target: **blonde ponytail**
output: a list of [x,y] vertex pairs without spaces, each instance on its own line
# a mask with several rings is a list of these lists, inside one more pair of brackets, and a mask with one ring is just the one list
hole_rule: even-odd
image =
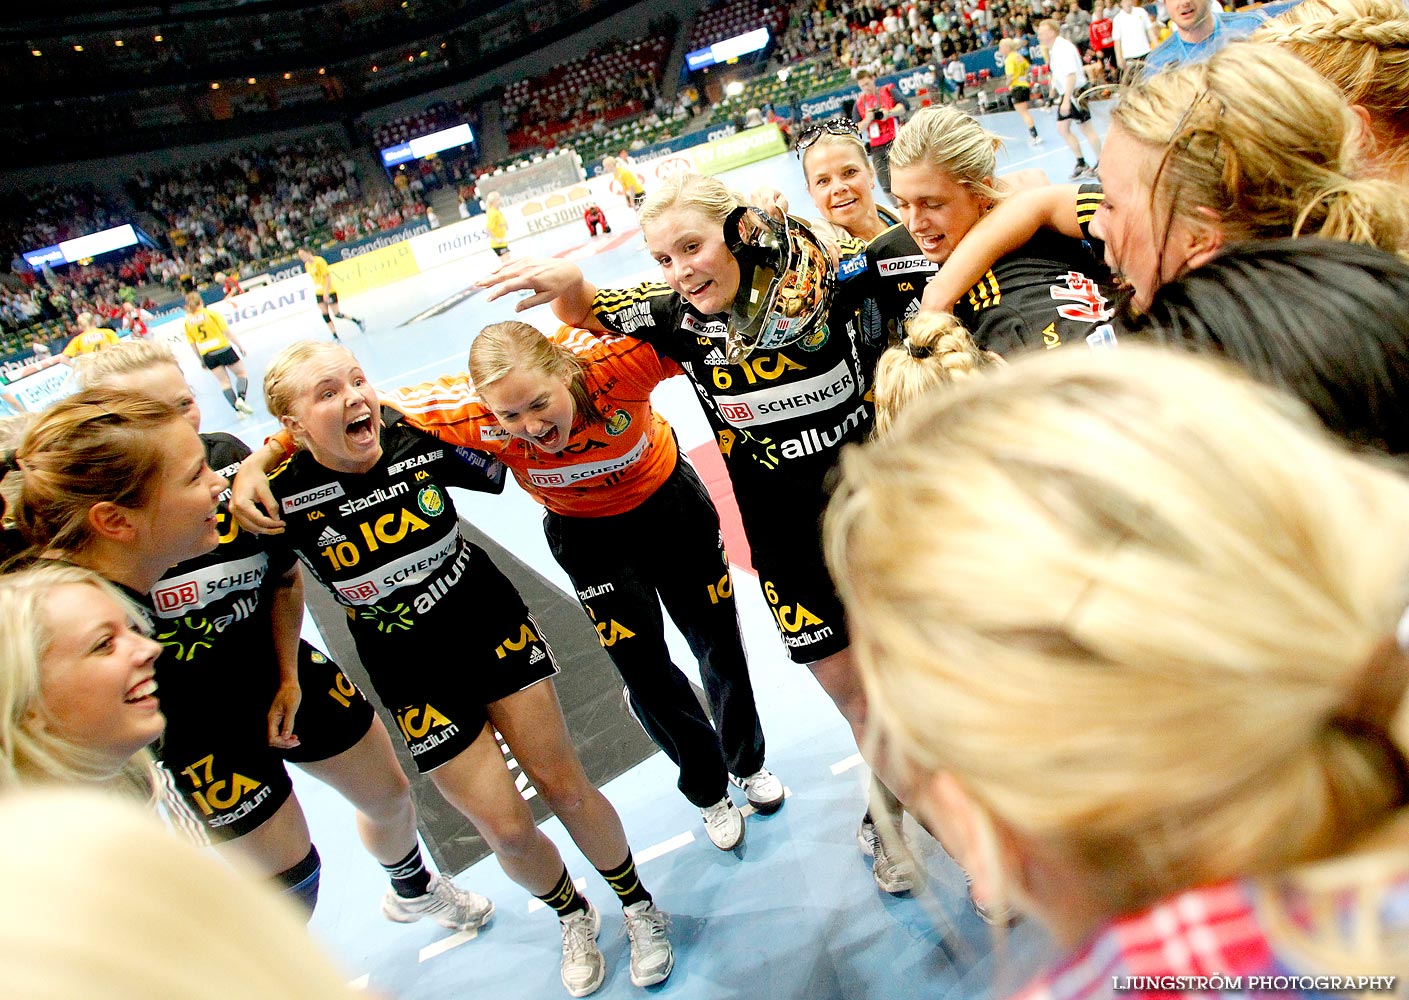
[[888,432],[902,409],[909,403],[939,385],[963,381],[976,376],[980,370],[1005,363],[998,355],[979,349],[962,323],[952,315],[940,313],[921,313],[906,323],[906,338],[900,345],[885,350],[876,368],[874,391],[876,410],[875,435],[880,436]]

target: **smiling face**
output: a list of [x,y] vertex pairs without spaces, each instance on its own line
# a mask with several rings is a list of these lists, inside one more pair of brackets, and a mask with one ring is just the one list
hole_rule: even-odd
[[163,647],[134,630],[125,610],[103,591],[88,584],[66,584],[52,588],[43,600],[43,612],[51,640],[42,658],[40,699],[43,707],[30,722],[110,759],[114,773],[134,754],[161,736],[165,723],[155,691],[154,662]]
[[649,251],[660,266],[666,283],[696,309],[707,315],[723,313],[729,310],[739,286],[740,274],[738,263],[725,244],[722,226],[700,209],[682,206],[666,210],[643,227]]
[[544,451],[558,453],[569,443],[575,411],[567,379],[531,369],[516,369],[488,386],[477,387],[482,401],[489,407],[504,430]]
[[171,405],[177,409],[188,424],[199,433],[200,428],[201,412],[192,392],[179,367],[174,364],[157,364],[139,371],[112,376],[105,380],[105,384],[121,389],[132,391]]
[[1098,170],[1105,196],[1090,226],[1092,235],[1104,241],[1106,263],[1131,287],[1135,308],[1146,309],[1156,290],[1181,272],[1192,259],[1193,242],[1187,221],[1177,215],[1165,229],[1166,210],[1158,207],[1152,213],[1150,177],[1158,167],[1159,150],[1137,140],[1117,124],[1111,124]]
[[299,390],[292,399],[288,415],[281,417],[282,424],[303,441],[320,465],[338,472],[365,473],[375,466],[382,454],[380,405],[375,391],[355,358],[346,350],[329,348],[314,355],[302,364],[298,373]]
[[937,263],[944,262],[989,206],[988,200],[954,179],[950,175],[927,164],[919,163],[903,168],[892,167],[892,194],[902,221],[927,259]]
[[875,173],[872,165],[857,143],[846,141],[830,142],[824,137],[804,153],[804,165],[810,197],[824,219],[861,238],[875,228],[878,216],[874,198]]
[[185,420],[172,420],[151,432],[150,445],[165,457],[142,507],[127,512],[136,530],[134,544],[145,562],[169,566],[212,550],[219,544],[218,497],[230,484],[207,466],[204,443]]

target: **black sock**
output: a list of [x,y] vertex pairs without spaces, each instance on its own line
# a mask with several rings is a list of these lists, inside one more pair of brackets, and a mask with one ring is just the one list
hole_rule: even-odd
[[588,907],[587,900],[577,891],[564,865],[560,878],[554,888],[547,893],[536,896],[556,912],[560,919],[580,911],[585,912]]
[[1039,136],[1036,128],[1037,127],[1033,126],[1029,128],[1030,135],[1035,138]]
[[321,862],[316,846],[310,845],[310,850],[303,860],[292,867],[276,875],[271,879],[283,894],[292,896],[304,904],[310,915],[315,907],[318,898],[320,882]]
[[248,379],[245,377],[237,377],[235,393],[238,398],[242,400],[245,398],[248,386]]
[[236,394],[233,388],[227,388],[222,390],[225,397],[232,407],[235,408],[236,404]]
[[404,898],[416,898],[428,894],[431,875],[424,863],[420,848],[417,844],[406,857],[391,865],[382,865],[398,895]]
[[625,861],[614,869],[597,869],[607,883],[617,895],[623,907],[640,902],[649,902],[652,898],[641,883],[634,865],[632,854],[628,851]]

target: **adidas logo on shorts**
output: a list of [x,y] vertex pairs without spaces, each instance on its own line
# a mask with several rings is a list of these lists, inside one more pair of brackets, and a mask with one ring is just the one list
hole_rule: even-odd
[[529,663],[533,664],[538,662],[545,658],[546,655],[541,647],[535,646],[529,658]]
[[339,533],[329,524],[320,535],[317,540],[317,545],[328,546],[347,540],[345,535]]

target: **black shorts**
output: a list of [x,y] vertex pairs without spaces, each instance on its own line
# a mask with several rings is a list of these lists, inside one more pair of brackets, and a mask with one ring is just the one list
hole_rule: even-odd
[[1010,88],[1009,96],[1011,101],[1014,105],[1029,102],[1031,96],[1030,87],[1025,85],[1015,85]]
[[[332,758],[356,745],[369,731],[375,714],[369,701],[329,658],[306,642],[299,641],[299,680],[303,696],[293,724],[301,745],[286,751],[267,745],[267,714],[277,683],[277,668],[271,663],[264,683],[243,682],[250,693],[244,697],[228,697],[226,692],[211,690],[203,698],[187,697],[178,705],[163,687],[158,691],[169,720],[160,753],[163,766],[170,772],[178,792],[207,827],[212,840],[223,841],[249,833],[273,816],[293,792],[285,763],[315,762]],[[223,677],[224,684],[241,684],[241,678]]]
[[[811,663],[847,649],[849,643],[844,610],[822,554],[821,521],[827,498],[820,486],[797,491],[808,499],[788,507],[788,518],[750,516],[749,510],[779,510],[778,495],[792,493],[785,481],[754,486],[735,482],[735,491],[758,578],[778,630],[790,658],[796,663]],[[763,491],[762,503],[751,503],[749,493]]]
[[228,367],[239,363],[240,357],[233,347],[228,347],[201,355],[201,363],[209,370],[214,370],[221,367]]
[[1083,96],[1088,87],[1082,86],[1077,88],[1071,100],[1069,111],[1062,112],[1062,99],[1058,98],[1058,108],[1057,121],[1070,120],[1079,123],[1085,123],[1090,121],[1092,116],[1085,103]]
[[327,293],[316,292],[316,299],[320,307],[329,304],[336,304],[338,301],[338,295],[336,291],[331,291]]
[[502,257],[506,256],[509,252],[509,248],[506,246],[492,246],[491,249],[495,252],[497,256]]
[[633,210],[639,210],[646,199],[646,195],[644,191],[638,192],[628,192],[627,195],[631,206]]
[[[420,773],[428,772],[454,758],[477,739],[488,720],[486,706],[559,673],[552,651],[510,580],[502,574],[482,549],[472,545],[456,586],[419,612],[393,591],[386,603],[347,609],[350,629],[365,669],[382,704],[396,717],[399,731]],[[424,591],[418,600],[423,603],[430,598]]]

